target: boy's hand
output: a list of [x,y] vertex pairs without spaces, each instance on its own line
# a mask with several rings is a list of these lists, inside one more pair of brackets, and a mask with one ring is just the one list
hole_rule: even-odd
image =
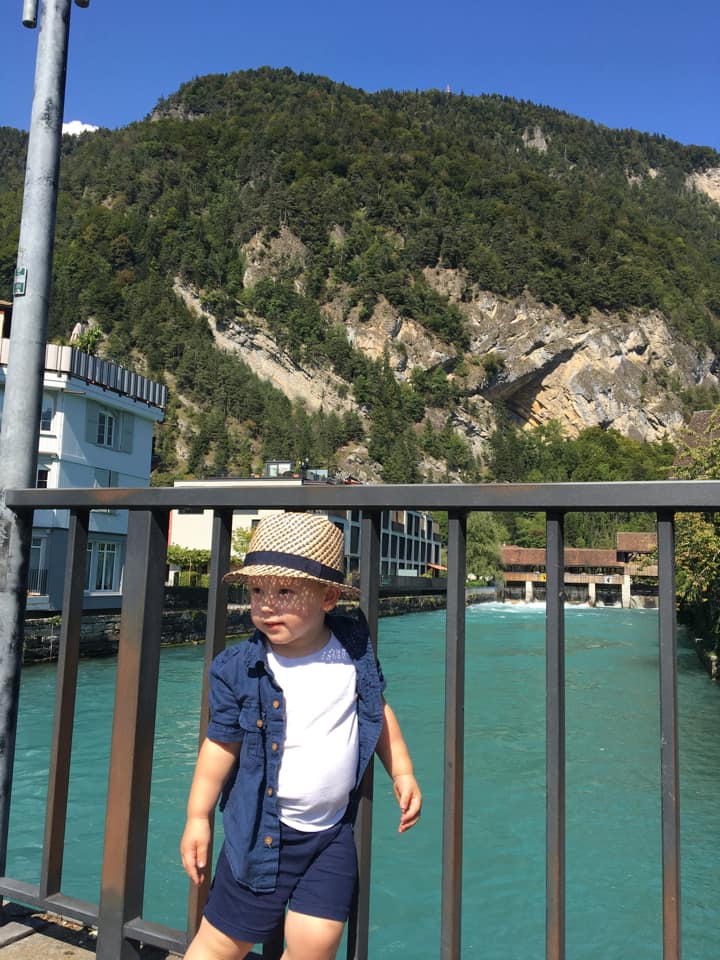
[[196,885],[200,885],[204,879],[211,839],[211,830],[209,821],[205,816],[195,818],[188,818],[181,842],[180,849],[183,866],[189,877]]
[[412,774],[402,774],[393,777],[393,787],[401,812],[399,827],[399,833],[404,832],[416,824],[420,818],[422,803],[422,797],[420,789],[415,778]]

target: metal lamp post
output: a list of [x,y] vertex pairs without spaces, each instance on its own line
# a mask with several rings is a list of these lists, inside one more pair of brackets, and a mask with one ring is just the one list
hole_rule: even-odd
[[[34,487],[38,444],[55,226],[71,0],[44,0],[37,50],[35,80],[16,271],[13,286],[13,314],[0,439],[0,872],[5,872],[12,777],[32,523],[32,512],[14,513],[5,507],[5,493],[8,489]],[[38,0],[24,0],[22,19],[24,26],[35,27],[38,17]],[[76,0],[79,6],[87,6],[90,0]]]

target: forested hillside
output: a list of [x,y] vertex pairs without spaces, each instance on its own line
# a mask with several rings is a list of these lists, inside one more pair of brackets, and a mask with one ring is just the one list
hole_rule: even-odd
[[[493,457],[480,458],[451,416],[464,403],[468,366],[478,365],[476,393],[489,399],[506,361],[495,354],[475,357],[466,305],[483,290],[507,299],[528,295],[572,321],[590,324],[596,311],[625,323],[635,310],[658,311],[680,339],[716,351],[720,342],[720,207],[687,186],[690,175],[720,166],[717,152],[627,130],[610,130],[556,111],[496,96],[473,97],[435,92],[368,94],[320,77],[263,69],[196,79],[159,104],[151,117],[119,130],[64,138],[50,337],[66,338],[77,321],[95,321],[105,333],[100,352],[168,383],[173,401],[158,440],[158,477],[246,472],[267,456],[289,456],[332,465],[342,447],[363,445],[384,480],[487,476]],[[232,353],[218,351],[214,333],[239,321],[265,332],[294,364],[340,381],[345,406],[313,409],[283,395]],[[447,350],[441,362],[407,367],[359,349],[344,322],[351,316],[362,326],[381,307],[414,324]],[[25,135],[4,127],[0,132],[0,297],[9,297],[17,247]],[[258,237],[266,244],[283,234],[298,242],[293,250],[253,276],[248,252]],[[676,384],[677,405],[711,400],[698,378],[696,397]],[[428,269],[453,271],[453,292],[428,281]],[[194,310],[177,294],[179,283],[196,294],[204,310]]]

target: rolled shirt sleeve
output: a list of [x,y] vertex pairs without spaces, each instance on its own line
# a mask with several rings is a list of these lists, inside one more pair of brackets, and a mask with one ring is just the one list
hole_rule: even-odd
[[240,722],[240,705],[231,680],[233,661],[237,659],[228,657],[232,650],[225,650],[211,664],[209,679],[210,683],[209,696],[210,718],[206,733],[208,739],[222,743],[231,743],[240,741],[242,737]]

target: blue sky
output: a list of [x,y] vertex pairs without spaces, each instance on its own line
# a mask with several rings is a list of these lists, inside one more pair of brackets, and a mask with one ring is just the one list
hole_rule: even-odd
[[[365,0],[351,4],[338,0],[276,0],[272,3],[249,3],[245,0],[90,0],[89,9],[72,8],[65,118],[112,128],[147,116],[160,96],[171,94],[184,81],[199,75],[268,65],[321,74],[367,90],[449,88],[469,94],[498,93],[555,107],[612,127],[630,127],[720,149],[720,112],[717,101],[720,84],[720,4],[715,0],[689,0],[685,5],[667,0],[561,0],[548,4],[518,0],[514,4],[476,0]],[[38,32],[21,27],[22,0],[3,0],[0,10],[0,124],[28,129]]]

